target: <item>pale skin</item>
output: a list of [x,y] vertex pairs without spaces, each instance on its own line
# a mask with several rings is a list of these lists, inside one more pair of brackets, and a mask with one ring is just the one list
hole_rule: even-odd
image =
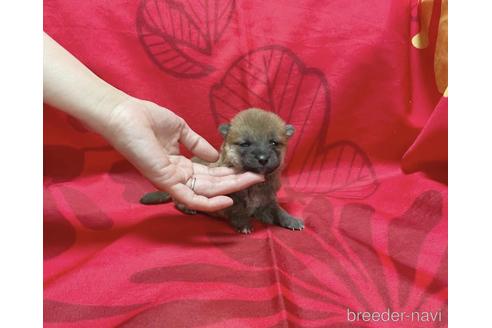
[[[179,153],[179,144],[182,144],[195,155],[208,162],[215,162],[219,156],[218,152],[203,138],[191,129],[185,121],[168,109],[151,102],[135,98],[112,86],[97,76],[49,36],[44,33],[44,62],[43,66],[44,102],[65,112],[83,122],[93,130],[101,135],[159,189],[168,192],[173,198],[191,209],[208,212],[223,209],[232,205],[234,201],[226,195],[248,187],[264,180],[263,176],[248,172],[239,174],[229,167],[211,168],[191,161]],[[191,177],[197,178],[192,189]]]

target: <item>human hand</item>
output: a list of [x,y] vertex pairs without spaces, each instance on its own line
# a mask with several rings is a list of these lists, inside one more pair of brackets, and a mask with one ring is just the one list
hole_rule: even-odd
[[[183,119],[172,112],[151,102],[129,97],[127,97],[112,109],[105,117],[106,123],[101,125],[98,131],[146,177],[159,189],[169,192],[173,198],[192,209],[206,211],[214,211],[233,205],[232,198],[223,195],[237,191],[264,180],[262,176],[249,172],[238,174],[232,169],[223,167],[212,168],[196,163],[179,154],[179,144],[181,143],[194,154],[205,161],[212,162],[218,159],[218,152],[204,139],[192,130]],[[196,178],[191,186],[191,177]]]
[[131,97],[107,83],[92,72],[49,36],[44,33],[43,98],[45,102],[77,118],[102,135],[152,182],[159,189],[169,192],[171,196],[191,209],[206,211],[214,211],[233,205],[232,199],[223,195],[237,191],[262,181],[264,177],[251,173],[237,174],[230,168],[211,168],[194,163],[179,154],[179,144],[182,144],[196,155],[206,161],[212,162],[218,159],[218,153],[209,143],[189,128],[184,120],[168,110],[153,103]]

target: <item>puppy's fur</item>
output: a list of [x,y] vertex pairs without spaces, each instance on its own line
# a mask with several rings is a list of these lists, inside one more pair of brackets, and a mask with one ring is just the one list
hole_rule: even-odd
[[[227,218],[232,226],[241,233],[248,234],[252,232],[251,219],[254,217],[266,223],[279,225],[292,230],[301,230],[305,227],[302,221],[290,215],[278,205],[276,195],[280,187],[280,174],[283,167],[288,139],[293,135],[294,129],[273,113],[259,109],[251,108],[237,114],[229,124],[223,124],[218,128],[224,139],[221,149],[219,161],[212,163],[204,163],[212,167],[222,166],[233,167],[241,171],[249,171],[265,175],[265,182],[254,185],[246,189],[229,195],[234,200],[234,204],[230,207],[214,213],[208,213],[217,216]],[[156,204],[169,201],[169,194],[158,191],[144,195],[140,201],[144,204]],[[193,214],[197,212],[188,209],[181,204],[176,204],[177,208],[186,213]]]

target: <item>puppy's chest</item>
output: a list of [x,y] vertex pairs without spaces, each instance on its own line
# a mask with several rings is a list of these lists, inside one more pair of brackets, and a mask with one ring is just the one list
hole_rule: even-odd
[[270,184],[258,184],[250,187],[244,190],[234,194],[234,198],[238,199],[242,206],[244,206],[249,215],[252,215],[257,209],[272,203],[276,199],[275,192]]

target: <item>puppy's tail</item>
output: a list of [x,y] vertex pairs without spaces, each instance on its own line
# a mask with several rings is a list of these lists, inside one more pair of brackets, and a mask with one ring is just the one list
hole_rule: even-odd
[[140,203],[147,205],[153,205],[158,204],[165,203],[171,200],[171,197],[169,193],[160,191],[154,191],[156,192],[151,192],[146,194],[140,199]]

